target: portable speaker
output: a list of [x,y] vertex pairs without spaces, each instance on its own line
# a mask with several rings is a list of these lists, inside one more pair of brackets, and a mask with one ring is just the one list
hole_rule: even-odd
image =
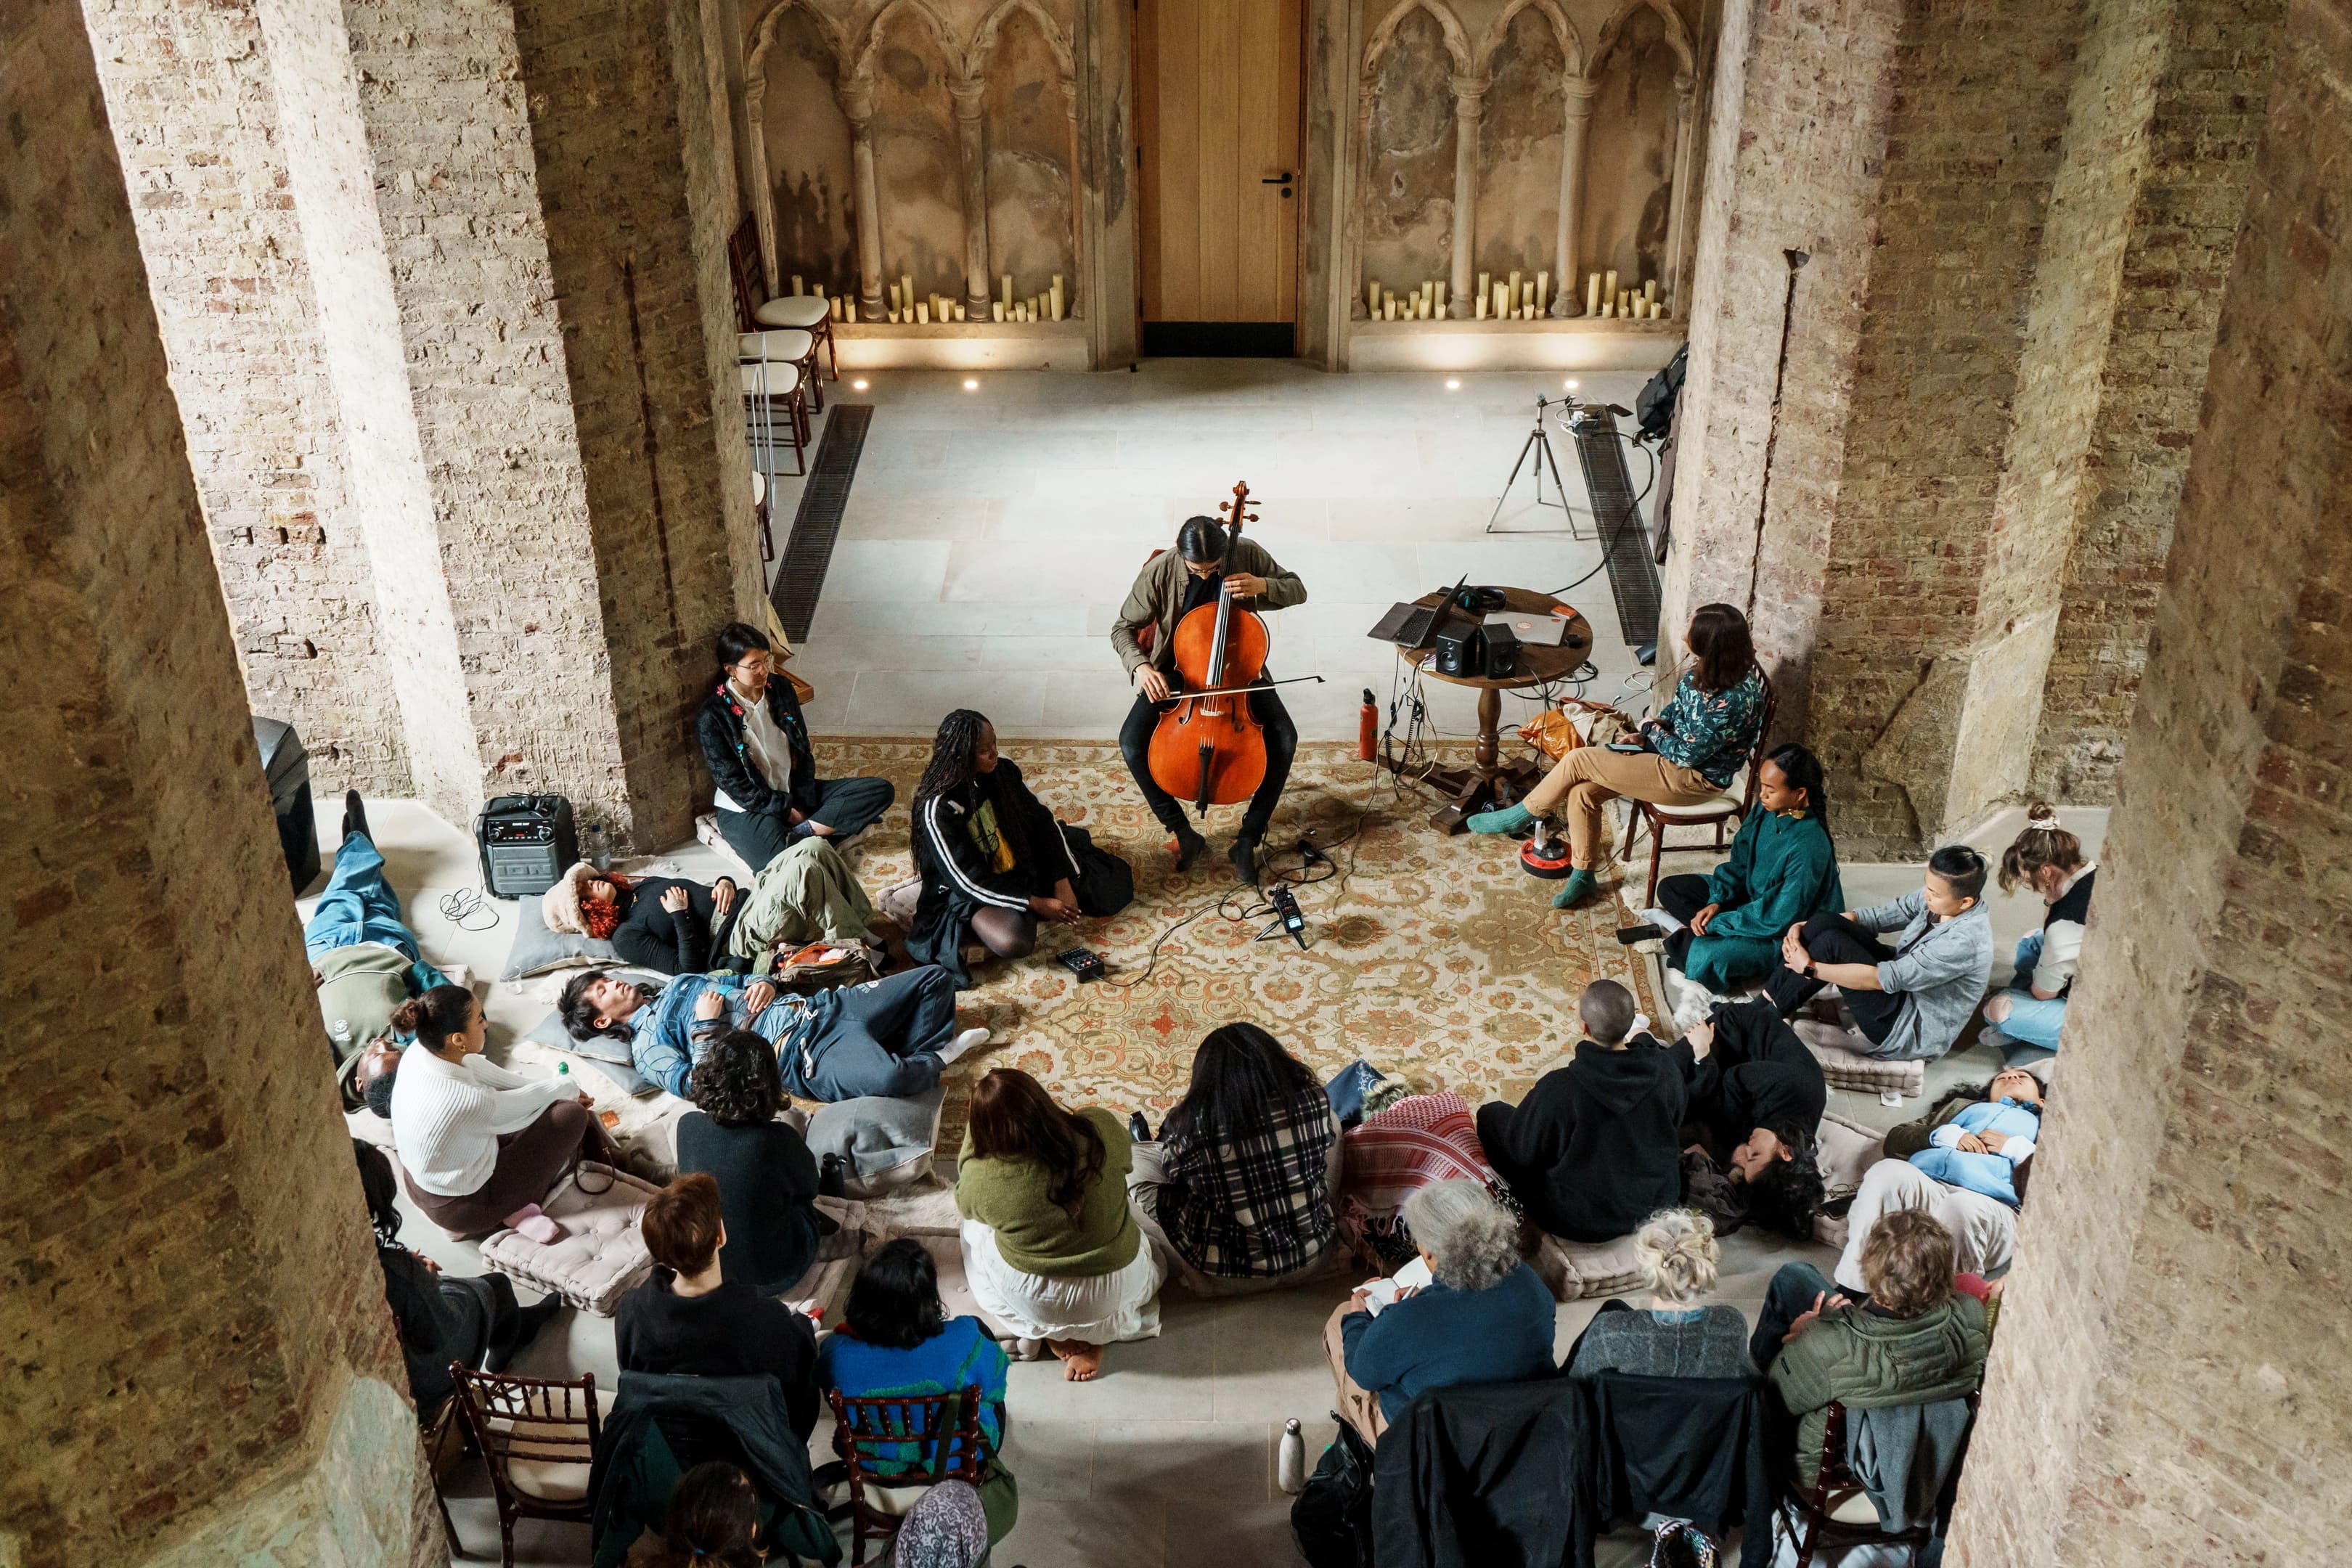
[[1488,679],[1504,679],[1515,678],[1518,672],[1519,642],[1509,626],[1499,622],[1485,624],[1478,632],[1483,645],[1483,672]]
[[553,886],[579,858],[572,807],[567,798],[556,795],[505,795],[491,799],[477,817],[476,831],[485,888],[491,896],[505,899],[540,893]]
[[1437,633],[1431,668],[1438,674],[1458,678],[1474,677],[1480,673],[1481,645],[1478,626],[1454,621]]

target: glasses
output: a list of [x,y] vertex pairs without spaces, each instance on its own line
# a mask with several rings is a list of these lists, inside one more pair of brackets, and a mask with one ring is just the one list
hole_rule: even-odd
[[748,676],[769,673],[772,668],[771,662],[765,656],[743,659],[731,668]]

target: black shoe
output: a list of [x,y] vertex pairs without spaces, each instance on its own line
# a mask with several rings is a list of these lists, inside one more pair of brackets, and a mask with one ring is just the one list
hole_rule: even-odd
[[369,826],[362,795],[355,788],[346,792],[342,828],[342,837],[347,837],[355,832],[373,842],[373,837]]
[[845,1199],[845,1181],[846,1166],[844,1158],[839,1153],[828,1152],[824,1157],[817,1194],[838,1199]]
[[1256,887],[1260,881],[1257,865],[1258,840],[1253,837],[1242,837],[1235,839],[1228,857],[1238,879],[1246,885]]
[[1129,1126],[1131,1138],[1135,1142],[1150,1142],[1153,1141],[1151,1131],[1142,1112],[1139,1110],[1131,1112]]
[[538,1333],[559,1315],[566,1304],[560,1296],[550,1294],[535,1304],[520,1310],[512,1340],[509,1343],[492,1346],[484,1356],[484,1370],[492,1374],[503,1373],[517,1355],[532,1342]]
[[1188,826],[1180,825],[1175,830],[1176,845],[1176,869],[1180,874],[1190,870],[1207,845],[1206,838]]
[[1630,946],[1643,941],[1663,939],[1666,933],[1654,924],[1643,923],[1616,930],[1615,935],[1620,943]]

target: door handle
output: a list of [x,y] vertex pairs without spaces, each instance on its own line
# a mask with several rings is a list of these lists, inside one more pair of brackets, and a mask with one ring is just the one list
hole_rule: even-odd
[[1262,178],[1261,184],[1290,184],[1293,180],[1293,176],[1289,172],[1286,172],[1277,176],[1269,178]]

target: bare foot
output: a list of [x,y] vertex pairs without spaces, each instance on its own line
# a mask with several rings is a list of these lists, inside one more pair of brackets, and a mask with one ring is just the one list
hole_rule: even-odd
[[1099,1374],[1104,1348],[1099,1345],[1072,1341],[1048,1341],[1048,1349],[1064,1363],[1066,1379],[1074,1382],[1092,1381]]

